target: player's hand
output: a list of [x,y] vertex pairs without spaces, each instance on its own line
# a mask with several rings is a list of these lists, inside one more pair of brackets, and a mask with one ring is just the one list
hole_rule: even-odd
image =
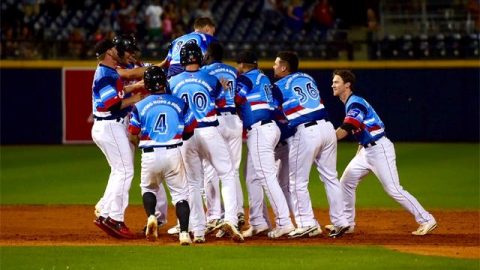
[[220,77],[220,82],[224,90],[224,91],[228,91],[230,87],[229,88],[228,82],[230,82],[226,79],[222,77],[221,79]]

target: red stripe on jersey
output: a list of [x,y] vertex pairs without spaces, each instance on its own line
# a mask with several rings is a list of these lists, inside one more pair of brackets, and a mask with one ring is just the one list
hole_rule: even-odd
[[105,107],[103,109],[106,111],[108,111],[109,108],[114,105],[118,103],[119,102],[121,102],[121,99],[118,95],[108,100],[104,103]]
[[285,112],[286,115],[290,115],[303,109],[304,109],[304,107],[300,105],[297,106],[286,111]]
[[254,102],[256,101],[249,103],[253,106],[254,105],[263,104],[267,104],[267,102],[259,101]]
[[119,77],[116,82],[116,89],[117,93],[121,92],[123,90],[124,86],[123,82]]
[[247,101],[247,99],[238,95],[237,94],[234,98],[234,100],[235,104],[239,106],[243,104]]
[[144,134],[146,135],[142,135],[140,139],[141,140],[151,140],[151,138],[147,135],[149,134]]
[[175,135],[173,139],[181,139],[182,137],[182,135],[180,134],[176,134],[178,135]]
[[367,128],[367,129],[369,132],[381,129],[381,127],[377,125],[378,126],[375,126]]
[[344,119],[344,123],[351,124],[356,128],[358,129],[362,127],[362,123],[357,120],[357,119],[349,117],[347,117]]
[[216,110],[214,108],[213,110],[209,112],[206,116],[207,117],[209,117],[217,114]]
[[184,129],[184,133],[193,133],[194,129],[196,128],[198,124],[196,120],[197,119],[194,119],[191,124],[187,125]]
[[226,100],[227,99],[223,98],[219,100],[214,101],[216,102],[215,103],[218,108],[222,108],[226,106]]
[[131,125],[129,125],[128,130],[130,134],[134,135],[138,135],[140,133],[141,129],[138,127]]

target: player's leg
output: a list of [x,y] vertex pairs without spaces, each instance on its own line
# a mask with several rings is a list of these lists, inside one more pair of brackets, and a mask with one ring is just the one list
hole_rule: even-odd
[[278,236],[280,236],[294,229],[289,213],[288,205],[278,182],[277,177],[277,169],[275,164],[274,149],[278,142],[280,137],[280,131],[278,127],[275,123],[270,123],[253,129],[248,132],[248,136],[247,143],[253,165],[255,169],[255,178],[260,181],[269,200],[275,216],[276,230],[283,230]]
[[243,141],[242,136],[243,131],[242,122],[237,115],[232,115],[227,118],[231,124],[231,134],[228,139],[227,143],[229,147],[232,160],[234,168],[236,188],[237,207],[237,214],[244,214],[244,201],[242,188],[239,171],[240,166],[241,162]]
[[206,159],[208,159],[215,169],[222,182],[222,186],[221,191],[225,209],[225,221],[236,225],[238,220],[236,213],[237,209],[236,196],[236,188],[234,176],[233,166],[227,145],[217,129],[213,127],[201,128],[195,131],[199,136],[199,140],[201,143],[201,155]]
[[194,234],[194,241],[198,243],[205,242],[206,219],[202,200],[201,191],[203,188],[203,171],[202,162],[199,156],[198,141],[198,135],[196,132],[189,140],[185,141],[183,146],[181,148],[182,158],[184,162],[187,182],[189,191],[189,198],[188,198],[190,209],[190,227]]
[[364,149],[362,148],[349,163],[345,169],[340,179],[340,183],[342,190],[344,202],[344,210],[345,216],[350,226],[356,226],[355,219],[356,213],[355,209],[356,195],[356,189],[359,183],[369,172],[369,167],[365,159],[364,154]]
[[338,180],[338,176],[336,168],[337,154],[337,141],[334,128],[330,122],[323,121],[319,121],[317,126],[321,143],[321,149],[316,158],[316,163],[321,179],[325,186],[327,198],[329,205],[329,210],[330,218],[334,226],[339,227],[345,227],[349,226],[348,222],[344,214],[344,205],[342,189]]
[[167,224],[168,210],[168,201],[166,192],[163,184],[160,184],[158,189],[155,195],[156,195],[157,201],[155,208],[155,215],[159,223],[159,226]]
[[145,236],[147,240],[153,241],[157,239],[158,235],[158,223],[157,219],[155,215],[155,208],[157,204],[157,199],[156,195],[161,184],[158,174],[160,173],[162,161],[158,159],[158,153],[152,152],[148,153],[142,153],[141,174],[141,178],[140,185],[143,204],[146,213],[147,219],[145,230]]
[[204,171],[204,190],[205,194],[206,216],[207,226],[206,231],[206,235],[213,231],[219,228],[221,224],[222,214],[221,195],[219,179],[214,168],[208,160],[204,159],[202,163]]
[[165,174],[165,181],[170,191],[172,199],[172,204],[175,205],[177,219],[179,220],[180,226],[179,240],[181,245],[189,245],[191,242],[190,236],[188,232],[189,223],[190,209],[188,202],[189,192],[186,175],[185,174],[185,166],[179,149],[172,149],[168,151],[169,170]]
[[287,202],[289,209],[292,214],[294,213],[293,206],[291,199],[290,191],[289,186],[289,148],[288,144],[286,141],[278,143],[275,149],[275,158],[277,166],[277,175],[280,187],[282,190]]
[[308,186],[311,167],[320,147],[321,141],[319,130],[314,128],[319,126],[316,125],[306,128],[302,124],[297,128],[297,132],[288,140],[289,146],[289,167],[290,173],[289,175],[291,199],[295,221],[298,228],[307,228],[319,225],[314,216]]
[[256,228],[260,228],[269,227],[268,213],[266,216],[264,210],[264,197],[262,185],[260,180],[256,179],[256,175],[254,167],[253,168],[252,158],[249,150],[247,155],[246,170],[246,183],[248,195],[249,207],[249,221],[250,227]]
[[379,179],[383,187],[388,194],[414,216],[417,223],[422,224],[434,220],[433,216],[423,208],[416,198],[414,197],[400,185],[396,162],[396,157],[394,147],[390,140],[385,137],[377,141],[377,145],[366,149],[366,153],[368,161],[372,165],[372,170]]

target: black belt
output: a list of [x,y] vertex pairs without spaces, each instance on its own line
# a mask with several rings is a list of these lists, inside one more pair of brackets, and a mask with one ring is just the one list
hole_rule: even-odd
[[315,121],[311,121],[303,124],[305,128],[315,125],[317,125],[318,124],[316,120]]
[[217,115],[219,116],[226,115],[237,115],[235,114],[237,113],[228,111],[222,112],[217,111]]
[[[260,126],[263,125],[264,125],[274,122],[271,120],[263,120],[260,122]],[[252,129],[251,125],[249,128],[247,128],[248,131],[252,130]]]
[[168,145],[163,145],[153,146],[142,148],[143,153],[146,153],[153,152],[155,148],[160,148],[173,149],[183,145],[183,143],[178,143],[180,144]]
[[376,144],[375,140],[374,142],[373,140],[372,142],[370,142],[366,144],[363,145],[364,148],[368,148],[369,147],[377,145]]
[[120,122],[124,120],[124,118],[122,117],[98,117],[94,116],[94,119],[98,121],[114,120],[117,122]]

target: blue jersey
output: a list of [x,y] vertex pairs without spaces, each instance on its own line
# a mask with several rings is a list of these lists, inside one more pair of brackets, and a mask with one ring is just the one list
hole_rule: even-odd
[[202,53],[204,56],[208,46],[211,42],[216,40],[216,38],[208,34],[197,32],[192,32],[179,37],[171,42],[169,50],[166,59],[170,64],[167,76],[170,77],[178,74],[184,71],[183,67],[180,63],[180,51],[184,44],[192,42],[196,43],[202,51]]
[[121,101],[123,97],[123,84],[117,71],[114,69],[105,65],[99,64],[95,72],[92,87],[92,91],[93,111],[94,117],[101,118],[113,119],[121,117],[122,118],[128,114],[130,108],[125,108],[121,110],[116,110],[110,113],[109,109],[114,105]]
[[235,100],[240,109],[243,122],[243,128],[248,129],[255,123],[264,120],[272,120],[273,118],[274,103],[272,95],[272,86],[267,76],[257,69],[253,69],[239,76],[237,80],[237,84]]
[[385,128],[383,123],[371,105],[364,99],[360,97],[355,95],[351,95],[347,100],[345,104],[346,110],[346,116],[344,120],[344,123],[353,125],[356,129],[354,132],[354,137],[358,140],[359,144],[364,145],[377,140],[385,135]]
[[208,74],[208,72],[204,70],[199,70],[195,71],[186,71],[175,76],[169,79],[170,88],[173,95],[178,97],[185,101],[194,113],[195,116],[198,123],[198,127],[217,126],[218,122],[216,115],[215,102],[222,90],[222,86],[216,77]]
[[275,83],[274,92],[275,97],[281,100],[281,104],[284,112],[289,122],[289,126],[293,128],[303,123],[319,120],[327,119],[328,115],[321,99],[319,91],[313,78],[307,74],[299,72],[296,72],[282,78]]
[[129,130],[132,135],[140,135],[139,148],[155,146],[165,146],[178,144],[182,142],[182,136],[184,132],[191,132],[195,123],[195,118],[192,112],[184,102],[180,99],[171,95],[165,94],[152,94],[136,104],[132,109]]
[[216,62],[205,66],[201,68],[205,70],[210,74],[214,76],[221,80],[222,78],[228,81],[228,89],[223,89],[220,94],[218,98],[221,102],[217,102],[217,112],[229,112],[233,114],[236,113],[235,103],[234,101],[236,85],[237,74],[237,70],[233,67],[229,65],[220,62]]

